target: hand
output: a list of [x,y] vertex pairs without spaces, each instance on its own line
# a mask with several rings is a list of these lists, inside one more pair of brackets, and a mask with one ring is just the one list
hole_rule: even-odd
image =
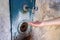
[[60,17],[59,19],[49,20],[41,22],[37,21],[33,22],[29,22],[28,24],[35,27],[40,27],[45,26],[56,25],[60,25]]
[[43,22],[36,21],[34,22],[29,22],[28,24],[32,26],[37,27],[44,26],[43,23]]

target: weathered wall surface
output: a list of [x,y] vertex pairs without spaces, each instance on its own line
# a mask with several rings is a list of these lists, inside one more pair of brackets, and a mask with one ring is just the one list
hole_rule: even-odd
[[[36,10],[35,13],[34,21],[39,20],[37,21],[49,20],[54,19],[60,17],[60,0],[36,0],[36,5],[38,8],[37,12]],[[58,25],[59,26],[55,25],[54,26],[50,26],[38,27],[39,28],[35,27],[37,28],[33,27],[32,31],[33,30],[32,32],[33,38],[33,40],[60,40],[60,26]]]
[[10,20],[9,7],[9,0],[0,0],[0,40],[10,40],[11,39],[10,26]]
[[[59,0],[54,0],[55,2],[53,3],[53,1],[50,2],[51,4],[49,5],[49,0],[36,0],[36,4],[38,6],[38,11],[35,11],[36,14],[35,14],[34,21],[39,20],[39,21],[42,21],[42,20],[49,20],[57,17],[60,17],[60,1]],[[11,33],[10,33],[10,17],[9,16],[11,15],[9,14],[9,6],[8,5],[9,5],[9,0],[0,0],[0,40],[11,40]],[[33,40],[60,40],[60,25],[59,28],[56,27],[56,25],[51,27],[50,25],[49,27],[42,27],[40,28],[38,27],[38,28],[35,28],[34,27],[32,29]],[[43,15],[43,14],[45,14]],[[46,14],[48,14],[46,15]],[[51,2],[52,2],[52,3]],[[56,5],[55,4],[56,4]],[[44,16],[45,15],[45,16]]]

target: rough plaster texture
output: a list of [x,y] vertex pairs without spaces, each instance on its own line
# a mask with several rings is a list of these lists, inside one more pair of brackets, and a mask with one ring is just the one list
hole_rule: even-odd
[[10,40],[11,39],[10,26],[10,20],[9,7],[9,0],[0,0],[0,40]]
[[[36,0],[36,5],[38,8],[37,12],[36,10],[35,13],[34,21],[39,20],[39,21],[48,20],[54,19],[60,17],[60,0]],[[55,26],[50,26],[38,27],[39,28],[35,27],[37,28],[33,27],[32,30],[33,40],[60,40],[60,25],[56,26],[58,25],[53,25]]]

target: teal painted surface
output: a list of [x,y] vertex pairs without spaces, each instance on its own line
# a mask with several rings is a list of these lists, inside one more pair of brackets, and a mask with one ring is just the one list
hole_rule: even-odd
[[[17,36],[17,39],[16,40],[20,39],[21,40],[23,37],[28,36],[31,30],[31,27],[29,25],[27,31],[25,32],[20,32],[22,31],[18,32],[19,28],[18,29],[19,25],[20,25],[24,22],[27,22],[32,21],[33,17],[32,19],[33,16],[32,11],[32,9],[35,5],[35,0],[10,0],[10,16],[11,20],[12,32],[12,39],[14,40]],[[29,9],[30,10],[26,13],[21,12],[23,11],[23,6],[24,4],[28,5]]]

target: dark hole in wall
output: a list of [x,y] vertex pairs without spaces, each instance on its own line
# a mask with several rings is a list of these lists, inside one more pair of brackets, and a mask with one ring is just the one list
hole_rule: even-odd
[[20,28],[20,31],[25,32],[26,31],[28,27],[28,23],[27,22],[23,22]]

